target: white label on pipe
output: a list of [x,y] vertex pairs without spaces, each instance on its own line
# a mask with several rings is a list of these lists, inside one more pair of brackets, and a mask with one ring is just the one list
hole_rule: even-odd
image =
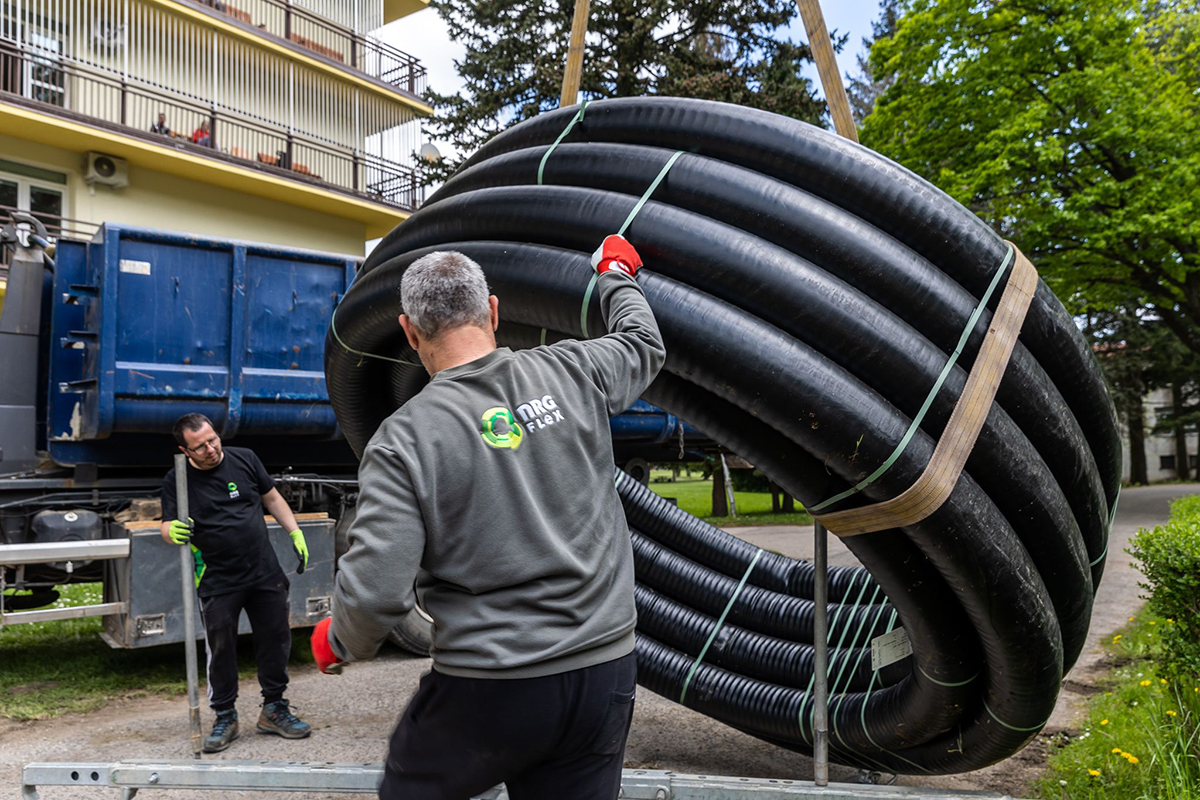
[[909,637],[905,629],[901,627],[872,640],[871,645],[872,671],[877,671],[912,654],[913,650]]
[[119,271],[123,273],[129,273],[149,276],[151,273],[151,263],[147,261],[143,261],[124,259],[119,260]]

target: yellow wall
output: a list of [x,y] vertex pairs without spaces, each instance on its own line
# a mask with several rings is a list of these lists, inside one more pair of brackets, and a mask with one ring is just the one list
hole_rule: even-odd
[[67,200],[63,216],[92,223],[115,222],[206,235],[250,240],[355,255],[363,255],[366,238],[366,224],[271,199],[247,194],[131,164],[129,168],[129,186],[119,189],[85,184],[83,177],[85,155],[0,133],[0,157],[68,173]]

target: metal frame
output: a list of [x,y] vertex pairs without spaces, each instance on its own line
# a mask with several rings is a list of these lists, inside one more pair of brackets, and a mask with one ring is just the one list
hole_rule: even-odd
[[130,556],[130,540],[125,539],[105,539],[75,542],[58,542],[0,545],[0,629],[7,625],[128,613],[128,602],[114,602],[64,608],[57,608],[5,613],[2,591],[6,588],[4,566],[18,566],[18,581],[25,565],[41,563],[121,559]]
[[[64,785],[123,789],[123,799],[133,798],[140,789],[162,789],[224,791],[323,792],[354,794],[375,794],[383,775],[382,764],[343,764],[328,762],[282,762],[235,760],[184,761],[178,760],[142,760],[111,763],[30,763],[23,768],[22,800],[39,800],[38,786]],[[801,781],[679,774],[667,771],[625,769],[618,797],[624,800],[790,800],[794,798],[821,798],[825,800],[1013,800],[1008,796],[990,792],[936,790],[908,787],[838,784],[820,787],[811,782]],[[479,795],[477,800],[507,800],[507,792],[501,786]]]

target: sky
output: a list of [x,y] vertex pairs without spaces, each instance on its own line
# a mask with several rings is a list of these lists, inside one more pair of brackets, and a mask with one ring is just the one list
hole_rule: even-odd
[[[385,41],[421,60],[429,72],[429,85],[440,93],[447,94],[461,87],[461,82],[454,67],[454,60],[463,56],[463,48],[450,40],[447,28],[435,10],[426,9],[387,25],[379,33]],[[827,0],[822,5],[827,27],[832,32],[851,34],[849,40],[837,59],[844,79],[845,74],[857,74],[856,56],[863,51],[862,38],[870,34],[872,21],[879,14],[879,0]],[[793,26],[787,31],[787,35],[794,40],[808,41],[798,15]],[[820,84],[815,65],[809,64],[807,74],[819,89]],[[434,142],[445,152],[445,142]]]

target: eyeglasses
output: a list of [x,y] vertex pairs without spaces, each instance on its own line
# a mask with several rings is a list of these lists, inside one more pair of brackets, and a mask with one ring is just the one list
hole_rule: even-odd
[[216,435],[194,447],[184,448],[188,453],[198,454],[207,448],[211,448],[216,450],[220,442],[220,437]]

